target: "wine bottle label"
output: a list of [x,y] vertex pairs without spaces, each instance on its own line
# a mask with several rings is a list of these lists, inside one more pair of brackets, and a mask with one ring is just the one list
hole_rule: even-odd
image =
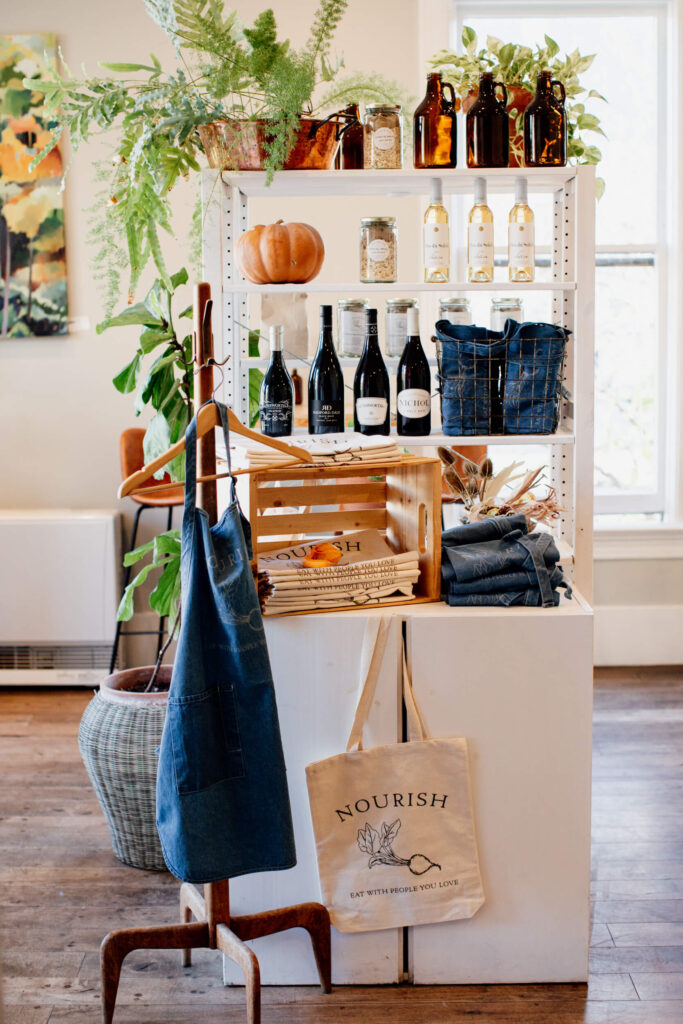
[[397,413],[407,418],[414,419],[421,418],[429,414],[431,410],[431,397],[428,391],[421,389],[412,389],[408,388],[399,392],[397,396]]
[[368,244],[366,249],[367,257],[370,262],[383,262],[389,259],[390,251],[390,247],[388,243],[381,239],[375,239]]
[[376,129],[372,134],[372,143],[375,149],[383,151],[387,151],[394,148],[395,140],[395,133],[393,129],[386,127]]
[[386,351],[388,356],[400,357],[407,341],[407,312],[397,312],[392,310],[386,313]]
[[356,312],[348,310],[342,310],[340,314],[340,329],[339,350],[340,354],[350,356],[359,356],[362,350],[366,326],[366,319],[365,312]]
[[310,403],[311,421],[310,426],[328,431],[343,431],[343,408],[340,407],[340,403],[326,402],[320,400],[312,399]]
[[510,223],[508,237],[509,265],[516,267],[533,267],[535,262],[534,239],[534,228],[533,223]]
[[387,399],[378,397],[358,397],[356,401],[355,409],[357,418],[360,425],[365,426],[371,426],[383,424],[386,419],[388,407],[388,403]]
[[424,266],[427,269],[450,267],[450,255],[449,228],[448,224],[428,224],[424,224]]
[[262,432],[270,435],[291,433],[292,421],[292,408],[290,404],[286,402],[267,402],[260,411],[260,419]]
[[494,262],[493,227],[492,223],[480,224],[475,223],[468,226],[468,263],[470,267],[477,269],[493,266]]

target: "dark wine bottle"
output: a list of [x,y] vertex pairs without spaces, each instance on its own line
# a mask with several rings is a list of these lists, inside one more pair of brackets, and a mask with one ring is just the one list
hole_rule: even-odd
[[320,305],[320,336],[317,350],[310,370],[308,384],[308,430],[310,434],[338,433],[344,431],[344,384],[342,370],[334,346],[332,331],[332,319],[333,307],[329,305]]
[[366,314],[366,330],[364,346],[355,375],[354,384],[354,430],[365,435],[389,434],[390,426],[390,391],[389,378],[379,346],[377,328],[377,309],[367,309]]
[[429,435],[431,431],[431,374],[427,358],[424,352],[419,335],[419,310],[413,307],[407,310],[407,341],[399,363],[397,374],[397,433],[403,436],[422,436]]
[[260,429],[263,434],[274,437],[291,435],[292,431],[293,400],[294,396],[292,380],[286,368],[282,354],[282,347],[284,330],[283,326],[270,326],[270,363],[261,384],[259,399]]

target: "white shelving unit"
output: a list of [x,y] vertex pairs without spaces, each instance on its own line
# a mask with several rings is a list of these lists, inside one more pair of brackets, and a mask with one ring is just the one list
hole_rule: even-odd
[[[594,284],[594,175],[591,167],[523,171],[531,193],[553,195],[552,239],[537,239],[551,246],[551,282],[520,285],[497,280],[489,286],[452,282],[443,287],[408,280],[386,286],[321,282],[273,287],[273,291],[340,294],[536,291],[548,296],[548,319],[572,330],[565,367],[565,385],[571,394],[555,435],[412,438],[409,445],[544,445],[549,449],[549,477],[565,510],[557,531],[562,563],[574,582],[574,598],[555,609],[524,607],[450,608],[443,603],[398,607],[376,697],[368,745],[402,740],[399,668],[404,631],[411,674],[425,720],[434,736],[467,735],[470,752],[473,796],[486,903],[474,919],[412,928],[333,936],[334,984],[393,983],[407,979],[417,984],[582,981],[586,979],[589,925],[592,651],[593,330]],[[381,614],[381,610],[356,611],[266,620],[295,824],[299,865],[291,871],[244,876],[231,883],[231,903],[236,914],[320,897],[304,770],[306,763],[343,751],[356,703],[357,660],[366,619]],[[249,368],[265,366],[265,360],[248,358],[249,297],[269,290],[244,282],[232,259],[236,238],[249,227],[249,200],[270,196],[303,200],[297,219],[307,220],[305,200],[312,196],[336,201],[359,196],[426,197],[431,171],[282,172],[266,187],[263,173],[245,173],[218,180],[214,171],[204,177],[204,275],[214,294],[216,335],[227,358],[224,398],[244,420],[247,414]],[[310,950],[300,935],[255,940],[264,984],[312,984],[315,972]],[[441,171],[445,195],[473,193],[474,170]],[[484,171],[490,192],[513,193],[517,169]],[[226,983],[242,980],[226,960]],[[416,216],[414,202],[404,216]]]
[[[357,196],[411,197],[428,195],[430,171],[293,171],[277,173],[268,187],[263,172],[249,172],[216,178],[216,172],[206,171],[203,182],[204,210],[203,258],[205,279],[211,283],[214,296],[223,296],[216,313],[216,337],[222,339],[223,359],[230,355],[225,374],[224,398],[243,420],[247,417],[249,368],[265,368],[267,360],[248,358],[249,296],[273,292],[305,292],[309,294],[465,293],[483,292],[548,293],[549,301],[548,319],[572,330],[565,368],[565,382],[572,398],[564,403],[560,427],[555,435],[510,435],[450,437],[435,433],[426,438],[399,439],[408,448],[440,445],[547,445],[551,449],[549,477],[565,510],[557,530],[563,549],[571,552],[574,583],[588,601],[592,599],[593,434],[594,170],[587,166],[545,169],[446,170],[439,172],[445,196],[473,193],[474,177],[486,176],[489,191],[514,194],[514,178],[522,173],[527,177],[530,195],[551,192],[553,199],[553,236],[550,240],[552,280],[524,285],[496,279],[489,285],[455,281],[443,286],[407,280],[389,284],[333,283],[318,280],[302,285],[257,286],[244,281],[232,260],[236,240],[249,226],[249,200],[259,198],[329,198],[337,201]],[[356,360],[342,360],[342,366],[357,366]],[[300,219],[305,219],[304,203]]]

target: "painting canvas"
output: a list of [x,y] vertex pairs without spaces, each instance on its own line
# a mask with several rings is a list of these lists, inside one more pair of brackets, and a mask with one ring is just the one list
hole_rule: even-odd
[[43,95],[24,87],[24,79],[40,76],[44,70],[45,54],[55,55],[55,37],[48,34],[0,37],[0,339],[65,334],[67,330],[67,298],[61,153],[55,147],[36,168],[31,169],[32,160],[50,140],[50,127],[42,105]]

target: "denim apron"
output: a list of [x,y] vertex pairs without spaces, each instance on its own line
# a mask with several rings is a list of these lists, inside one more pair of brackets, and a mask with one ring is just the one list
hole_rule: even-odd
[[[196,417],[186,431],[186,479],[181,551],[182,619],[161,745],[157,779],[157,825],[167,867],[178,879],[198,883],[216,881],[244,874],[288,868],[296,863],[293,829],[273,683],[261,614],[250,564],[250,525],[241,513],[232,476],[230,504],[214,526],[210,526],[206,512],[196,507]],[[227,409],[217,402],[223,426],[229,471],[230,463]]]

